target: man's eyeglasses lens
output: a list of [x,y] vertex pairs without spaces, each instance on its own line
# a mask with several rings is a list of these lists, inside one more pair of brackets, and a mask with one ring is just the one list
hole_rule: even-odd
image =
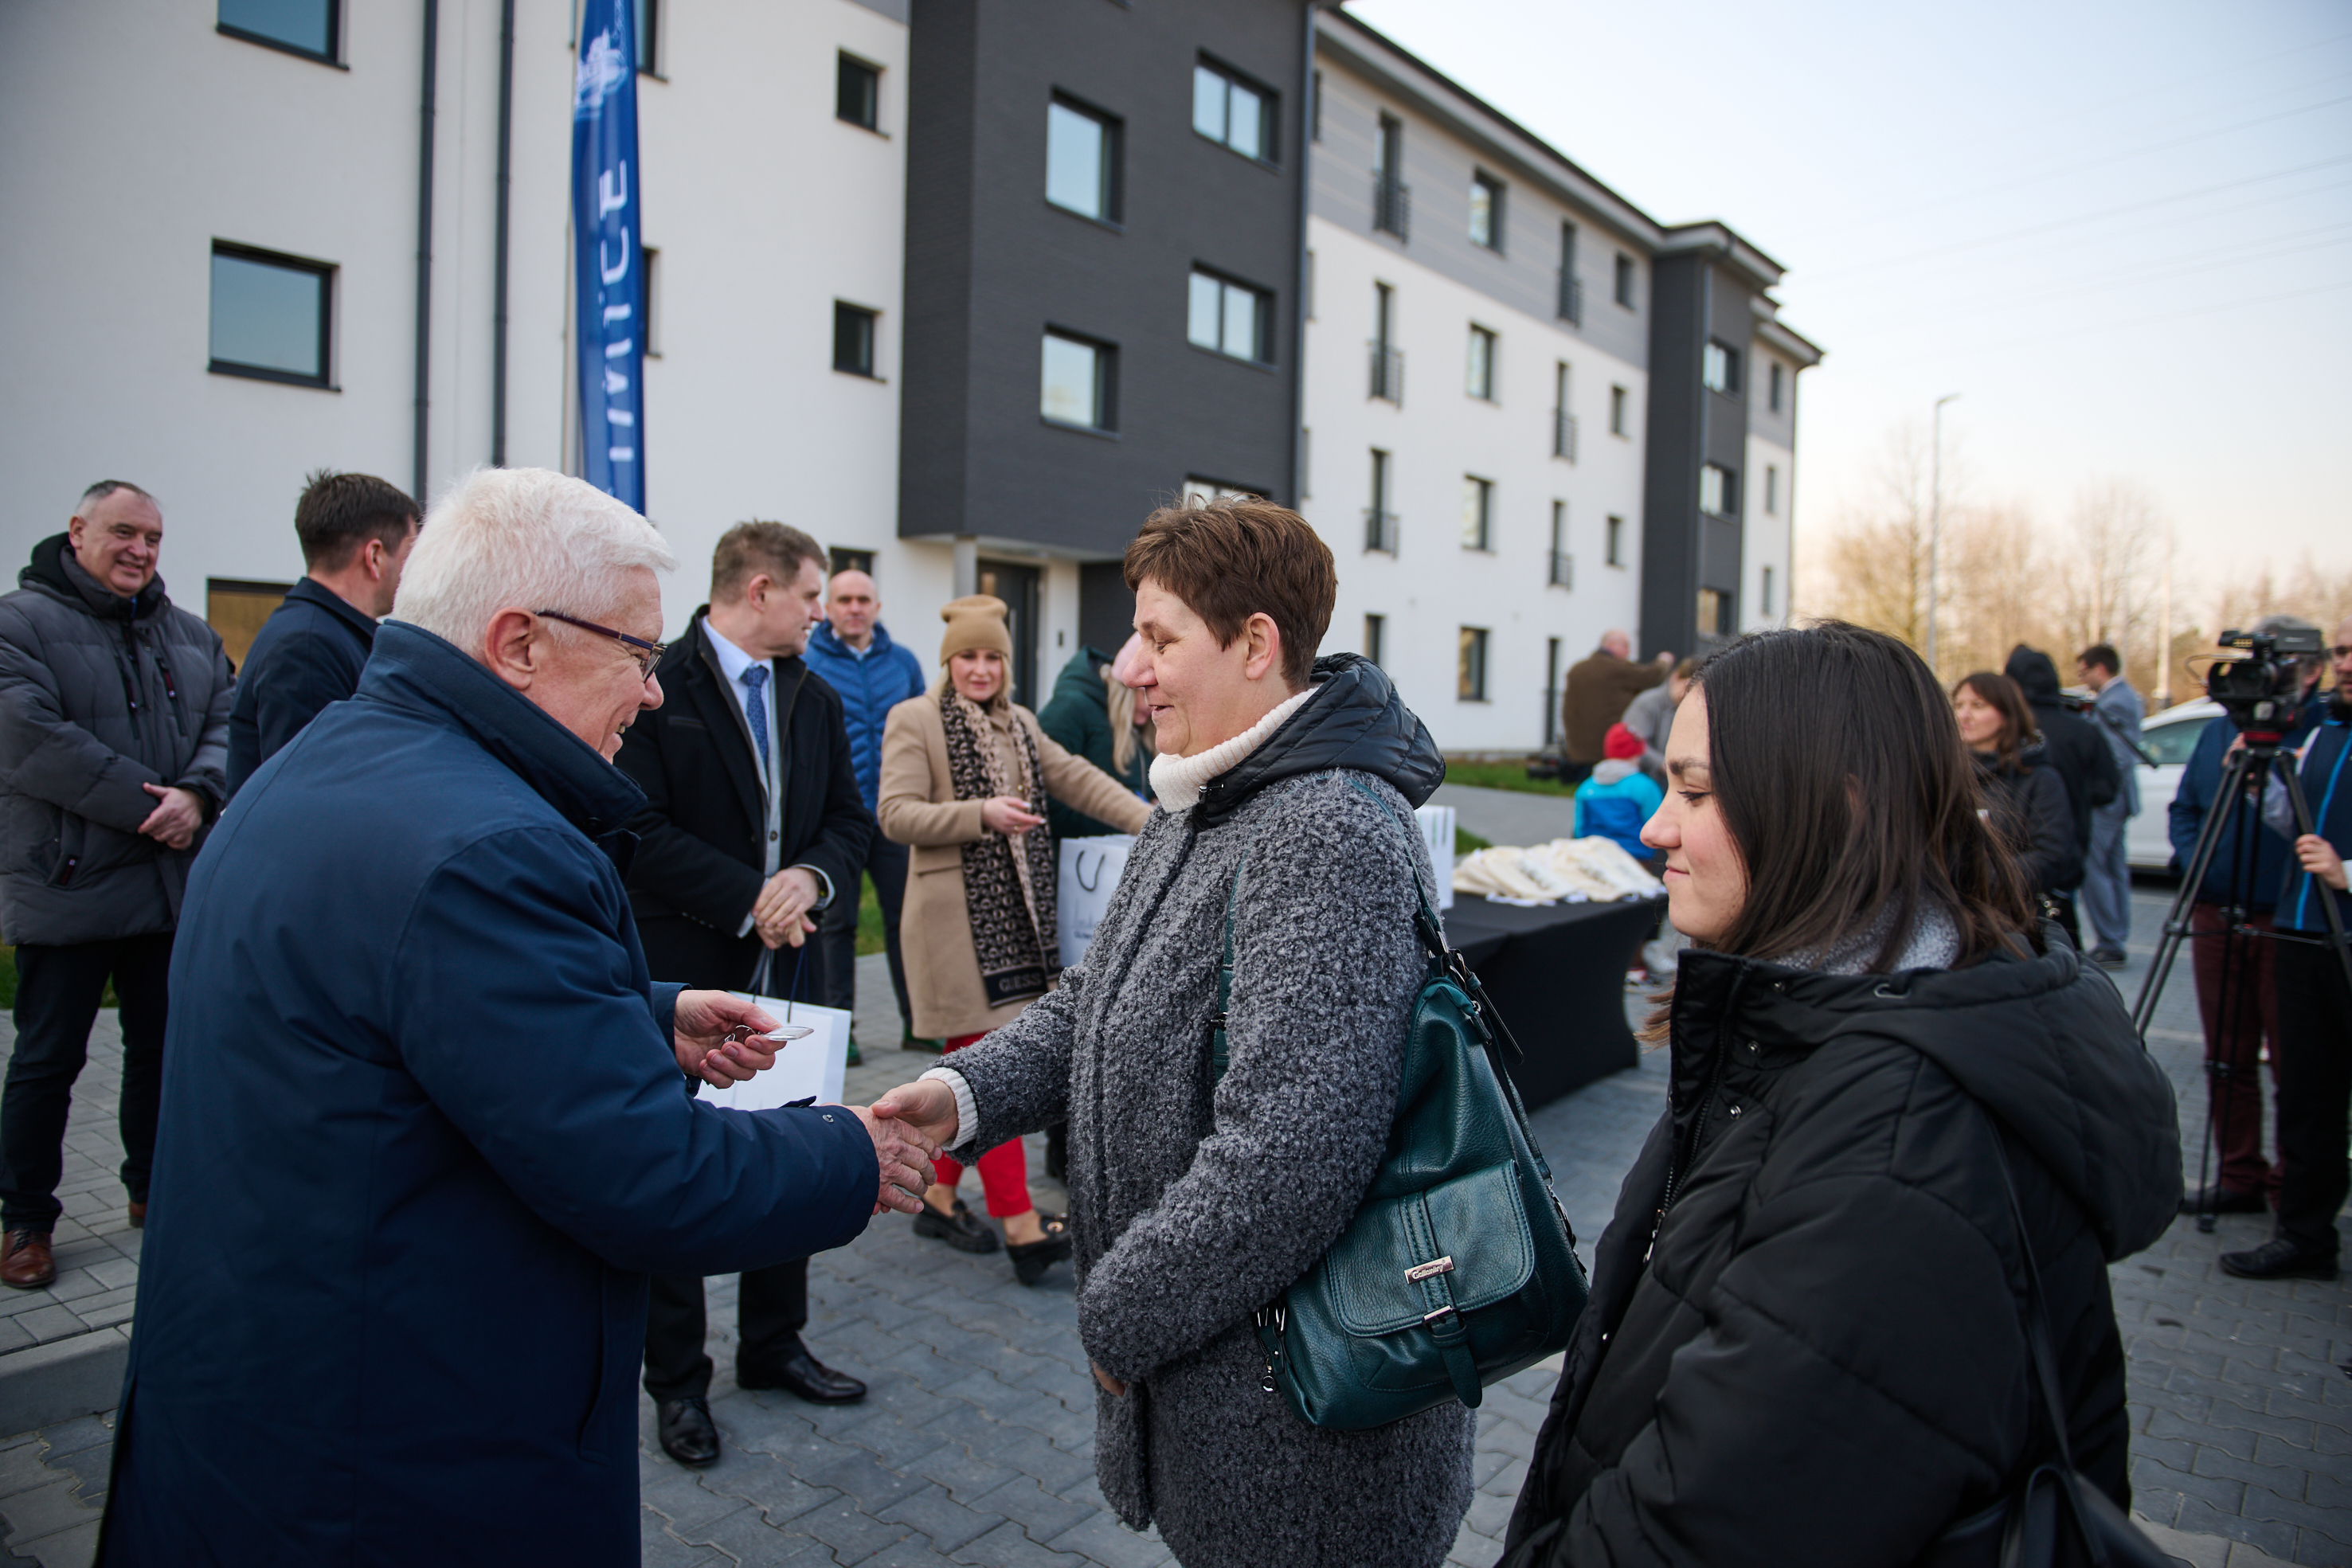
[[551,610],[537,612],[542,618],[558,621],[623,643],[639,667],[641,680],[651,680],[659,661],[667,649],[666,644],[651,642],[584,620]]

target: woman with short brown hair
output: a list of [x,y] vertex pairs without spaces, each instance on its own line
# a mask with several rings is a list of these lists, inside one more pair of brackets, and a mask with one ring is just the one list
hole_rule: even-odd
[[[1151,779],[1159,800],[1080,968],[1020,1019],[883,1101],[960,1153],[1067,1117],[1069,1183],[1079,1276],[1077,1328],[1098,1380],[1096,1460],[1102,1494],[1129,1526],[1156,1525],[1180,1561],[1211,1568],[1436,1568],[1449,1552],[1471,1495],[1472,1414],[1455,1402],[1367,1431],[1309,1427],[1273,1390],[1252,1315],[1280,1298],[1336,1239],[1357,1209],[1383,1154],[1397,1098],[1407,1018],[1426,970],[1413,917],[1434,876],[1412,812],[1444,776],[1436,747],[1378,668],[1354,654],[1315,659],[1337,592],[1331,552],[1296,513],[1251,497],[1155,512],[1125,559],[1144,647],[1134,678],[1157,732]],[[1227,1071],[1213,1082],[1209,1044],[1227,920],[1233,930]]]

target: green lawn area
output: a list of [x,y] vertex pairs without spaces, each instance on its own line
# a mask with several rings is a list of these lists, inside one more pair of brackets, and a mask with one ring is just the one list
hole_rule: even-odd
[[1472,762],[1448,758],[1445,781],[1455,784],[1572,798],[1575,789],[1556,779],[1528,779],[1524,762]]
[[1457,856],[1472,853],[1491,847],[1491,841],[1457,825],[1454,836],[1454,852]]
[[870,874],[860,878],[861,896],[855,952],[860,956],[885,952],[886,944],[884,922],[874,883]]

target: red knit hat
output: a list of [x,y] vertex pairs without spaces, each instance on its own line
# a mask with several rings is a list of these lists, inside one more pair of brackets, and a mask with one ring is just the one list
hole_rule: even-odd
[[1611,759],[1633,759],[1642,756],[1645,748],[1644,742],[1626,726],[1621,722],[1612,725],[1606,733],[1603,745],[1604,756]]

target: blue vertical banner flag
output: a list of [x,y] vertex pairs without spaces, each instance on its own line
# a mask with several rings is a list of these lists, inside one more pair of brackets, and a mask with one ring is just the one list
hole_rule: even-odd
[[572,172],[583,477],[641,513],[645,509],[643,366],[646,304],[641,236],[635,82],[637,61],[632,0],[583,0],[575,90]]

